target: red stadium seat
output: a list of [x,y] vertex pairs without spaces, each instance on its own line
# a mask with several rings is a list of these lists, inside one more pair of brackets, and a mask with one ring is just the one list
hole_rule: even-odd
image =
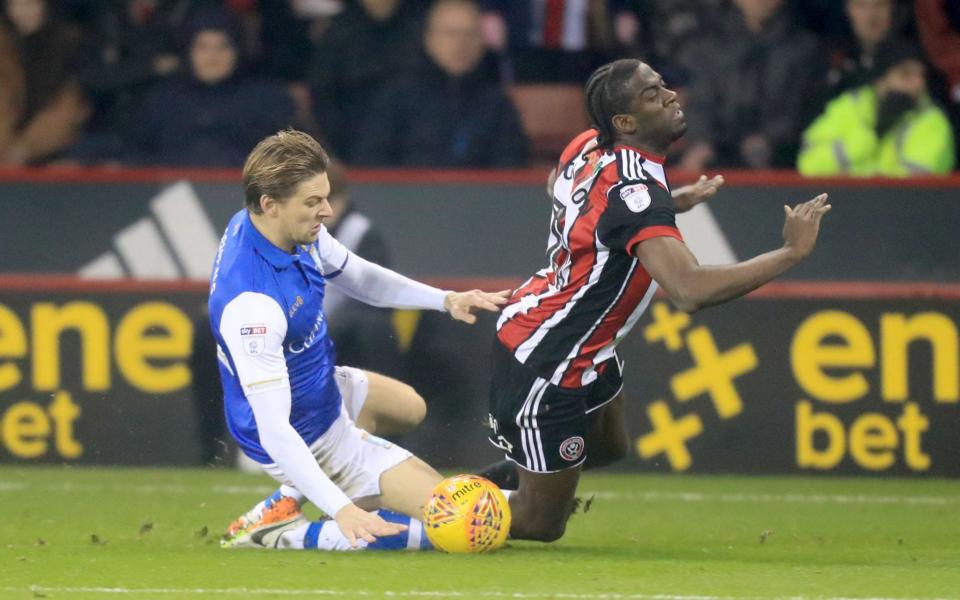
[[584,105],[584,97],[582,87],[574,84],[522,84],[512,86],[508,89],[508,93],[515,105],[522,121],[526,133],[531,143],[531,158],[534,163],[543,162],[552,163],[556,161],[567,143],[577,134],[588,128],[589,124]]

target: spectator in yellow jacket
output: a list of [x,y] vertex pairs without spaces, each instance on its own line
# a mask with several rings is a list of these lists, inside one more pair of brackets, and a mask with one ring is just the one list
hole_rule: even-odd
[[895,40],[885,43],[877,53],[875,79],[871,84],[843,93],[829,103],[824,111],[803,134],[803,146],[798,158],[798,170],[805,176],[835,176],[839,175],[900,177],[949,173],[955,166],[954,138],[947,115],[932,102],[928,94],[925,65],[919,49],[905,41]]

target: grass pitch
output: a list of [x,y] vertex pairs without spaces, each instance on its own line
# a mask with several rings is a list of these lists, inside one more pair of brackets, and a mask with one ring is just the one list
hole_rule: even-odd
[[519,542],[491,555],[454,556],[437,553],[342,553],[221,550],[216,539],[228,522],[274,488],[267,478],[217,470],[0,467],[0,500],[4,509],[0,529],[0,598],[98,598],[295,597],[526,598],[692,600],[728,598],[960,598],[960,481],[673,476],[585,475],[580,487],[583,498],[595,496],[588,511],[574,516],[563,540],[549,545]]

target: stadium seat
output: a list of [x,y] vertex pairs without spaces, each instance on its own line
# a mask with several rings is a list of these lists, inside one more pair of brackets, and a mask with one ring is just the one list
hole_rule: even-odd
[[585,109],[582,86],[571,84],[520,84],[509,87],[508,93],[515,105],[522,121],[526,133],[531,143],[531,158],[534,163],[552,163],[556,161],[567,143],[576,135],[588,127],[588,120]]

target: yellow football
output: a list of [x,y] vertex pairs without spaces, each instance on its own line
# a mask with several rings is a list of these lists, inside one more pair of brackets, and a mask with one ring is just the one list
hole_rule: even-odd
[[510,529],[511,515],[508,501],[500,489],[487,479],[473,475],[458,475],[444,480],[435,487],[430,499],[424,508],[423,521],[427,537],[437,550],[452,553],[474,553],[487,552],[502,547],[505,543]]

